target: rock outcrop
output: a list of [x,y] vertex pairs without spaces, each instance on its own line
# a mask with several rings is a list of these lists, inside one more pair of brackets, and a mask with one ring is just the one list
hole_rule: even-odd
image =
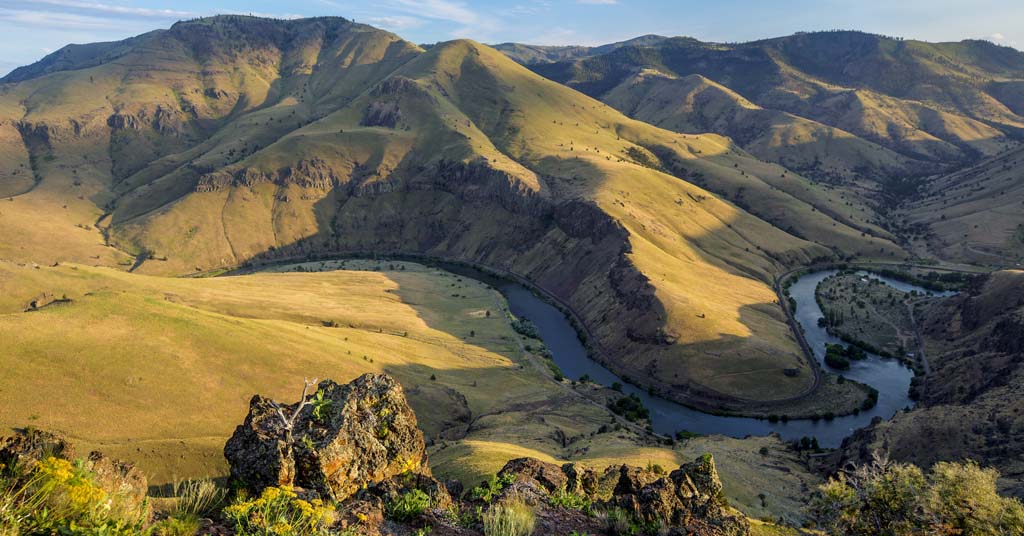
[[[410,473],[430,477],[423,434],[399,384],[388,375],[365,374],[345,386],[329,380],[318,383],[316,392],[309,395],[304,402],[280,406],[271,400],[258,395],[252,398],[248,415],[227,443],[224,452],[230,465],[232,478],[245,487],[256,490],[271,486],[293,486],[303,488],[337,501],[350,497],[361,489],[379,484],[393,477]],[[285,423],[296,412],[290,431]]]
[[585,518],[552,506],[551,495],[568,493],[586,500],[601,510],[622,512],[629,519],[646,527],[661,527],[668,534],[742,536],[749,533],[749,524],[745,518],[728,507],[712,455],[705,455],[668,474],[626,465],[608,467],[600,477],[591,469],[571,463],[560,466],[530,458],[522,458],[509,461],[498,475],[512,481],[502,492],[502,498],[519,497],[538,505],[539,533],[549,530],[555,533],[571,526],[584,532],[616,529],[593,525]]
[[[495,482],[485,483],[486,497],[471,491],[460,500],[462,484],[444,484],[433,478],[428,468],[423,436],[399,384],[388,375],[366,374],[344,386],[328,380],[315,385],[317,391],[309,393],[310,382],[301,402],[284,406],[256,394],[251,401],[249,415],[224,447],[233,479],[254,493],[270,486],[291,486],[304,495],[331,499],[338,505],[338,527],[389,533],[393,529],[405,533],[388,514],[392,506],[415,494],[425,494],[429,506],[414,519],[397,520],[407,524],[427,523],[442,534],[478,534],[480,514],[509,501],[523,501],[535,512],[537,523],[535,534],[616,533],[621,529],[603,516],[588,515],[590,510],[616,513],[616,522],[647,530],[658,526],[660,533],[705,536],[746,536],[750,530],[747,520],[727,506],[713,458],[708,454],[669,473],[625,465],[608,467],[602,474],[575,462],[558,465],[531,458],[518,458],[505,463]],[[452,521],[451,511],[478,521],[466,526]]]
[[[82,462],[85,469],[91,472],[96,484],[108,493],[122,498],[124,506],[132,509],[145,507],[148,488],[148,480],[144,473],[133,464],[108,457],[98,451],[92,451]],[[73,444],[63,437],[52,433],[36,430],[28,430],[20,434],[9,437],[0,437],[0,467],[16,467],[27,470],[40,461],[53,457],[73,461],[77,460]]]

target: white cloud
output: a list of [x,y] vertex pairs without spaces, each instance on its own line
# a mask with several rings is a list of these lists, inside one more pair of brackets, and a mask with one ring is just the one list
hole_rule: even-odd
[[1004,34],[997,32],[998,33],[994,33],[989,36],[991,40],[999,42],[1007,40]]
[[478,24],[482,19],[477,13],[462,3],[448,0],[393,0],[394,5],[401,10],[417,15],[434,19],[450,21],[466,25]]
[[8,22],[16,25],[23,26],[39,27],[49,29],[84,30],[117,30],[123,27],[120,21],[108,18],[46,11],[18,10],[4,9],[0,8],[0,21]]
[[395,15],[393,16],[384,16],[370,17],[364,20],[371,25],[380,27],[389,30],[397,32],[413,28],[417,28],[422,26],[427,23],[422,19],[415,17],[403,15]]
[[597,5],[611,5],[618,4],[618,0],[576,0],[576,3],[580,4]]
[[45,5],[84,11],[144,17],[177,18],[192,17],[198,15],[193,12],[168,9],[159,9],[141,8],[94,2],[89,2],[77,0],[32,0],[32,4],[41,7]]

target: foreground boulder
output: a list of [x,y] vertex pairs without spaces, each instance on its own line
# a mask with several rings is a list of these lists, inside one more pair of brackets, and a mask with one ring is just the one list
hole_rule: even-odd
[[510,460],[498,474],[511,482],[502,492],[502,497],[518,497],[538,506],[539,527],[537,533],[562,533],[568,527],[579,532],[621,532],[629,527],[603,526],[585,515],[550,506],[552,494],[573,494],[600,510],[622,512],[625,525],[658,527],[666,534],[681,534],[705,536],[744,536],[749,534],[749,523],[744,516],[728,507],[712,455],[704,455],[668,474],[638,467],[625,465],[608,467],[600,477],[591,469],[571,463],[560,466],[530,458]]
[[271,486],[292,486],[309,490],[336,501],[348,498],[361,489],[376,485],[399,475],[414,474],[430,478],[424,439],[400,386],[390,375],[366,374],[343,386],[328,380],[318,383],[315,391],[306,395],[304,401],[289,405],[281,405],[259,395],[252,397],[248,415],[226,444],[224,453],[230,465],[231,477],[243,486],[256,491]]
[[0,437],[0,467],[9,468],[13,471],[27,471],[39,462],[51,457],[72,461],[80,461],[85,469],[91,473],[96,485],[111,495],[117,495],[123,501],[122,505],[129,509],[147,509],[146,496],[148,489],[148,478],[134,464],[111,458],[97,451],[91,452],[85,459],[77,460],[74,445],[62,436],[48,432],[36,430],[27,430],[19,434],[8,437]]
[[73,446],[63,437],[51,433],[32,429],[10,437],[0,437],[0,465],[13,468],[18,466],[27,467],[50,456],[66,459],[74,459],[75,455]]

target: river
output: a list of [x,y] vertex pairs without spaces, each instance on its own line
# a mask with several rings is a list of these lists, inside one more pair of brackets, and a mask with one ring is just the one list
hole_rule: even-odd
[[[761,419],[719,416],[701,412],[662,398],[650,395],[644,390],[621,381],[615,374],[589,357],[575,330],[562,312],[520,284],[495,278],[486,278],[486,282],[496,287],[507,299],[511,310],[517,317],[526,318],[533,322],[554,359],[567,378],[578,379],[586,375],[596,382],[608,386],[616,382],[622,383],[624,393],[637,395],[650,411],[652,426],[656,432],[670,435],[681,430],[702,434],[721,434],[736,437],[763,435],[774,432],[787,439],[799,439],[805,436],[816,437],[822,447],[836,447],[856,429],[868,425],[874,417],[891,418],[897,411],[914,405],[907,395],[913,373],[898,361],[869,354],[867,359],[854,362],[850,370],[841,372],[846,377],[870,385],[879,391],[878,404],[874,407],[859,414],[836,418],[830,421],[795,420],[772,423]],[[823,364],[825,343],[841,343],[816,324],[822,314],[814,295],[817,284],[837,271],[830,269],[801,276],[790,288],[790,295],[797,301],[796,318],[804,328],[807,341],[814,350],[816,358]],[[913,285],[871,274],[876,278],[901,290],[937,294]],[[463,275],[480,276],[463,271]]]
[[[607,386],[620,383],[625,394],[635,394],[649,410],[653,429],[658,433],[672,435],[681,430],[704,435],[718,434],[741,438],[750,435],[765,435],[775,432],[785,439],[799,439],[805,436],[816,437],[821,447],[836,447],[856,429],[867,426],[875,416],[888,420],[898,411],[915,405],[907,395],[913,372],[899,362],[869,353],[866,359],[852,362],[849,370],[840,372],[846,377],[874,387],[879,393],[877,405],[858,414],[815,421],[808,419],[772,422],[765,419],[719,416],[698,411],[660,397],[650,395],[644,390],[623,381],[607,368],[590,358],[575,329],[562,311],[519,283],[490,275],[469,267],[447,263],[427,263],[457,274],[479,280],[494,287],[504,295],[513,314],[531,321],[565,377],[576,380],[588,375],[592,381]],[[803,328],[806,339],[819,362],[824,367],[825,343],[842,343],[816,323],[822,314],[815,298],[816,285],[838,270],[825,270],[802,275],[789,287],[789,294],[796,302],[795,318]],[[934,296],[955,294],[950,292],[941,293],[868,272],[859,272],[862,276],[876,278],[902,291],[913,291]]]

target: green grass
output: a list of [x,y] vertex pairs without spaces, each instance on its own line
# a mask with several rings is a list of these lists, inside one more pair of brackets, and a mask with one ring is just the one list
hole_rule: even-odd
[[[492,474],[529,444],[531,453],[551,461],[569,454],[553,436],[557,428],[569,435],[588,435],[612,419],[609,411],[550,380],[545,368],[520,355],[515,333],[504,315],[484,313],[504,307],[501,295],[477,282],[411,263],[401,263],[392,271],[288,272],[202,279],[157,278],[77,265],[38,268],[0,262],[0,334],[8,344],[0,361],[6,372],[0,382],[0,391],[7,402],[0,409],[0,426],[25,426],[65,431],[83,447],[137,462],[157,485],[181,479],[225,475],[222,446],[242,417],[254,392],[290,401],[300,378],[316,376],[342,382],[369,371],[388,372],[400,379],[425,432],[432,438],[449,429],[458,437],[467,424],[456,417],[460,411],[475,418],[474,432],[464,438],[440,443],[433,459],[437,473],[478,481],[480,475]],[[609,462],[630,459],[642,437],[631,432],[600,435],[588,441],[595,455]],[[25,305],[42,290],[72,301],[25,313]],[[677,461],[673,452],[653,449],[668,466]],[[58,399],[47,395],[55,389],[63,394]],[[324,327],[327,318],[340,327]],[[95,419],[96,415],[118,416],[111,419]]]

